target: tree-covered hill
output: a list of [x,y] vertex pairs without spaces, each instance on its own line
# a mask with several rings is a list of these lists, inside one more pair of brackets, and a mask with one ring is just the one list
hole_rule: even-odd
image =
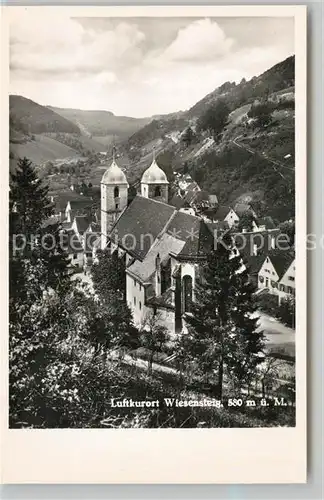
[[189,171],[202,188],[217,195],[221,204],[234,204],[238,201],[256,201],[260,208],[260,215],[267,214],[280,221],[292,217],[294,213],[294,148],[295,126],[294,91],[294,55],[248,81],[242,80],[238,85],[233,82],[226,82],[193,106],[190,110],[171,117],[162,117],[153,121],[127,139],[120,148],[124,157],[129,158],[128,176],[131,181],[139,179],[144,169],[149,166],[154,148],[158,159],[167,154],[170,164],[166,166],[168,171]]
[[35,134],[50,132],[56,132],[80,134],[80,130],[78,126],[65,118],[56,113],[52,110],[33,101],[24,97],[16,95],[11,95],[9,100],[10,108],[10,116],[13,124],[18,123],[22,126],[24,131],[28,133]]
[[53,107],[49,106],[48,108],[63,117],[80,127],[83,132],[88,135],[101,137],[110,136],[116,136],[116,139],[120,138],[125,139],[147,124],[152,118],[137,118],[121,116],[115,116],[112,112],[103,110],[85,110],[62,108]]

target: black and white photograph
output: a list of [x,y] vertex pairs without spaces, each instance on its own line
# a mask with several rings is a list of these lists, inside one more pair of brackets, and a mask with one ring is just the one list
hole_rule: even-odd
[[78,16],[59,10],[57,16],[22,8],[9,19],[9,141],[9,429],[145,429],[290,428],[296,426],[296,338],[298,327],[295,251],[298,231],[295,206],[296,116],[299,104],[295,96],[295,16],[115,16]]

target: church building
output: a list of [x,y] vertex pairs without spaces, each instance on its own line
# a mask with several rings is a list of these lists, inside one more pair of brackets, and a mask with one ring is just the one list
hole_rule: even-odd
[[184,326],[186,314],[190,312],[192,302],[194,298],[195,284],[199,276],[200,264],[213,247],[214,241],[212,228],[200,218],[178,210],[168,203],[168,191],[169,183],[164,172],[153,157],[153,162],[143,174],[140,186],[140,192],[127,206],[128,183],[125,175],[114,159],[111,165],[104,174],[101,183],[101,249],[109,248],[113,257],[121,260],[125,269],[125,298],[133,314],[134,321],[137,326],[143,325],[148,314],[155,313],[171,333],[180,332]]

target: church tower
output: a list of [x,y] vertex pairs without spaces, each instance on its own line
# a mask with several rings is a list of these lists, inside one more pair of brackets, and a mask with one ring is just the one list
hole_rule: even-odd
[[155,159],[155,154],[153,154],[153,161],[149,168],[144,172],[141,181],[141,195],[144,197],[154,199],[168,203],[168,187],[169,183],[166,176],[165,172],[159,167]]
[[105,172],[101,181],[101,248],[104,249],[107,244],[107,234],[124,209],[126,208],[128,200],[128,188],[129,186],[125,175],[115,161],[115,154],[113,154],[113,160],[111,165]]

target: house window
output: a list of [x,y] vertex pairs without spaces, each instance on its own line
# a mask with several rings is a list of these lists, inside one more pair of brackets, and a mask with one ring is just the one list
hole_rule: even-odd
[[295,278],[291,276],[288,276],[288,280],[291,281],[293,281],[294,283],[295,279]]
[[119,203],[115,204],[115,209],[118,210],[119,208],[119,204],[117,204]]
[[114,189],[114,197],[117,198],[119,197],[119,187],[116,186]]
[[279,286],[280,291],[285,291],[285,286],[282,284],[280,284],[280,288]]
[[77,254],[73,254],[73,259],[77,259]]
[[141,292],[142,287],[141,283],[140,285],[139,283],[139,289]]
[[141,301],[139,301],[139,308],[141,311],[142,306]]
[[134,299],[134,304],[136,307],[136,297],[134,297],[133,301]]
[[134,278],[133,283],[134,281],[134,286],[136,289],[136,280]]
[[293,290],[292,287],[288,286],[287,289],[288,287],[288,293],[291,294],[292,294]]

